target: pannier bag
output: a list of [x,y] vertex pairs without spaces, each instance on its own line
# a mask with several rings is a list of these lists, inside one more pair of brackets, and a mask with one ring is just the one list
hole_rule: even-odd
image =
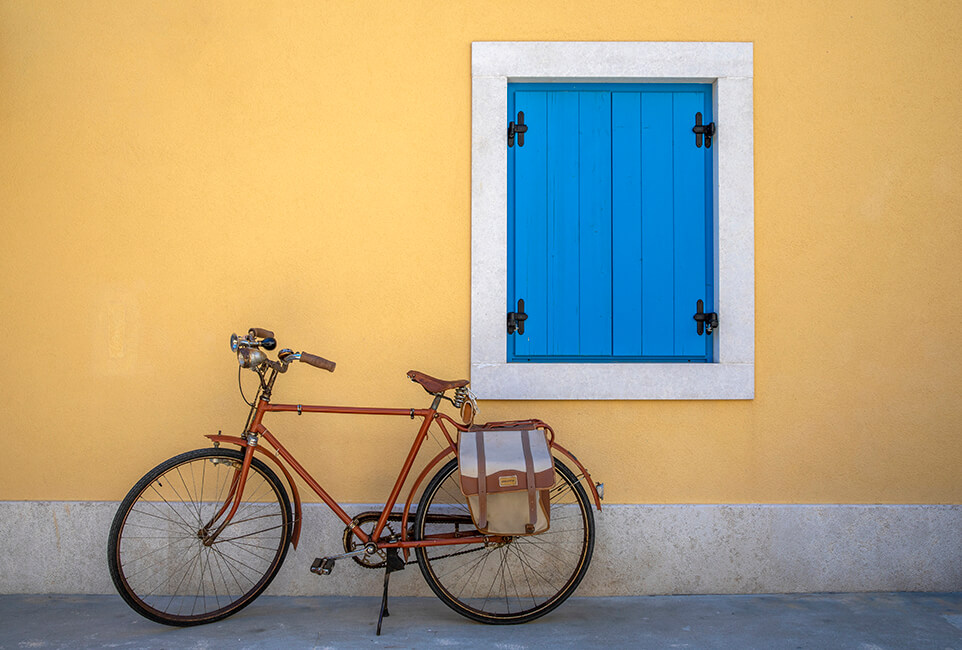
[[458,453],[461,491],[467,499],[473,520],[480,532],[486,534],[520,535],[541,533],[549,529],[550,490],[554,482],[554,467],[545,431],[541,429],[504,429],[474,427],[459,434]]

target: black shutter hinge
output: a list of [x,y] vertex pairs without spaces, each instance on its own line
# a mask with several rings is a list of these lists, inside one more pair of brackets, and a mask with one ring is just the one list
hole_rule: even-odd
[[524,124],[524,113],[520,110],[517,115],[517,123],[513,122],[510,122],[508,128],[508,146],[513,147],[515,139],[515,134],[517,134],[518,146],[520,147],[524,146],[524,134],[528,131],[528,126]]
[[507,333],[510,334],[516,333],[523,335],[524,333],[524,322],[528,316],[524,311],[524,303],[523,299],[519,299],[517,305],[517,312],[508,312],[507,317]]
[[699,299],[696,303],[696,312],[693,317],[696,322],[697,330],[698,335],[706,334],[711,335],[714,329],[718,328],[718,315],[714,312],[704,313],[704,305],[703,301]]
[[697,111],[695,118],[695,125],[692,129],[696,139],[696,147],[701,147],[702,145],[703,135],[704,137],[704,143],[706,148],[710,148],[712,143],[712,138],[715,134],[716,130],[715,123],[713,122],[703,125],[702,122],[702,114]]

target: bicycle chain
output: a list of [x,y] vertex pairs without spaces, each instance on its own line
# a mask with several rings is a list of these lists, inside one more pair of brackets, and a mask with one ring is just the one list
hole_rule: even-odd
[[[433,562],[433,560],[437,560],[466,554],[476,552],[483,550],[486,547],[480,547],[456,552],[431,558]],[[417,559],[406,562],[405,565],[416,564],[418,563]]]
[[[352,559],[362,567],[376,569],[386,567],[386,558],[376,562],[366,562],[367,558],[352,557]],[[468,549],[434,557],[432,561],[463,555],[484,550],[485,546],[476,548]],[[352,523],[359,526],[370,521],[376,521],[377,517],[377,513],[369,514],[365,513],[355,517]],[[349,526],[344,532],[344,541],[345,551],[350,552],[354,548],[348,548],[349,543],[353,537],[352,527]],[[386,523],[386,529],[391,532],[390,537],[396,536],[389,523]],[[405,566],[418,563],[417,559],[406,561]]]

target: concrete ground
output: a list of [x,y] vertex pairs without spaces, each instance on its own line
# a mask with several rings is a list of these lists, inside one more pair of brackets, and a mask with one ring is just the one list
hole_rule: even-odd
[[528,624],[511,626],[484,626],[464,619],[433,598],[394,598],[380,638],[374,635],[379,599],[332,597],[262,597],[230,619],[205,626],[177,629],[150,622],[131,611],[118,596],[0,595],[0,648],[356,648],[363,647],[414,648],[459,646],[509,649],[555,647],[710,648],[847,648],[866,650],[897,648],[962,650],[962,593],[946,594],[904,593],[874,593],[866,594],[825,594],[572,598],[550,615]]

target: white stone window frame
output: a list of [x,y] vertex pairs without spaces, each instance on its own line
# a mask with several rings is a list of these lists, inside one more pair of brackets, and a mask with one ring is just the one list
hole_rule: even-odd
[[[754,399],[754,189],[753,156],[753,43],[701,42],[475,42],[472,46],[472,243],[471,388],[480,399]],[[711,83],[716,134],[713,140],[715,304],[720,327],[713,341],[713,363],[507,363],[507,86],[508,82]]]

